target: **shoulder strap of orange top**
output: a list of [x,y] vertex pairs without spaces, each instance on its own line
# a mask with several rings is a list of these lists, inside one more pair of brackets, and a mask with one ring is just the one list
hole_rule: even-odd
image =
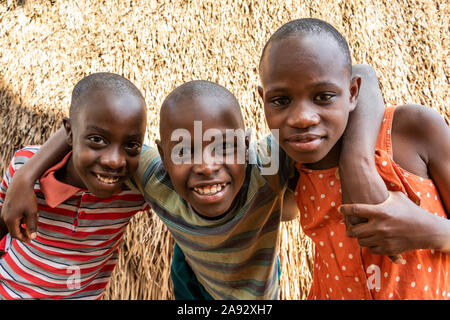
[[418,205],[420,205],[420,198],[401,171],[399,166],[393,161],[392,145],[391,134],[393,117],[396,107],[392,106],[385,109],[385,115],[380,130],[377,142],[375,154],[375,162],[377,166],[377,169],[380,175],[387,184],[389,182],[388,189],[392,191],[400,191],[408,195],[409,198]]
[[390,106],[385,109],[384,117],[381,125],[376,145],[377,150],[378,149],[385,150],[389,155],[391,157],[393,156],[392,149],[391,135],[392,125],[393,118],[396,106]]

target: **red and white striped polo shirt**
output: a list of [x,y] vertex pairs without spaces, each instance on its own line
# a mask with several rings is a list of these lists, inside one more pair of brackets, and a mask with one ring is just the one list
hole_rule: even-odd
[[[7,235],[3,240],[5,254],[0,257],[0,299],[100,299],[118,259],[118,247],[130,218],[138,212],[149,208],[141,194],[131,190],[124,185],[122,189],[112,197],[105,199],[98,198],[86,190],[65,184],[55,179],[54,173],[66,164],[70,157],[70,152],[61,162],[47,171],[35,184],[34,189],[37,197],[39,214],[38,221],[37,237],[28,244],[16,240]],[[8,184],[15,171],[27,161],[38,150],[40,146],[30,146],[17,151],[3,179],[0,191],[0,208],[3,204]]]

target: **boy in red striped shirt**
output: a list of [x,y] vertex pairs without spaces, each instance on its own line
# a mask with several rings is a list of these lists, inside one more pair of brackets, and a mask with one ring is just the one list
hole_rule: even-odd
[[[138,89],[128,80],[118,75],[109,73],[96,73],[82,79],[73,90],[69,118],[63,119],[68,141],[73,150],[65,155],[63,160],[47,171],[33,186],[38,199],[38,230],[28,244],[2,235],[7,232],[4,225],[0,226],[1,237],[0,251],[6,251],[0,260],[0,299],[100,299],[118,259],[118,246],[129,220],[136,213],[149,208],[141,194],[127,188],[124,183],[137,169],[146,127],[146,110],[144,98]],[[13,158],[0,187],[0,214],[9,182],[15,172],[38,150],[39,146],[30,146],[18,151]]]

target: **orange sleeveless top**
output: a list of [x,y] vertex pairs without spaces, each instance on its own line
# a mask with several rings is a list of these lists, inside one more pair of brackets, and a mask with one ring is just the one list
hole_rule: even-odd
[[[300,164],[296,164],[300,174],[296,189],[295,196],[300,213],[300,221],[303,231],[315,242],[315,252],[313,280],[308,299],[450,299],[450,283],[449,279],[450,255],[436,250],[419,250],[403,253],[403,264],[393,264],[387,256],[372,254],[368,248],[360,247],[356,238],[350,238],[345,235],[346,229],[343,215],[336,210],[342,202],[338,168],[322,170],[311,170]],[[385,112],[385,117],[378,137],[375,155],[377,168],[388,189],[392,191],[402,191],[413,201],[429,212],[447,219],[445,210],[433,181],[415,175],[398,166],[393,160],[391,138],[390,134],[395,107],[388,107]]]

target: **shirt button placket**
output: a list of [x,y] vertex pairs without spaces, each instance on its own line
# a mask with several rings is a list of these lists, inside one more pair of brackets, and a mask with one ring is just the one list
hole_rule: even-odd
[[73,223],[73,231],[75,234],[78,224],[78,220],[76,217]]
[[86,193],[84,191],[81,195],[80,199],[78,202],[77,208],[76,211],[76,216],[73,225],[73,232],[77,232],[76,231],[79,221],[77,220],[82,219],[85,217],[85,213],[82,211],[80,211],[83,206],[83,201],[86,197]]

